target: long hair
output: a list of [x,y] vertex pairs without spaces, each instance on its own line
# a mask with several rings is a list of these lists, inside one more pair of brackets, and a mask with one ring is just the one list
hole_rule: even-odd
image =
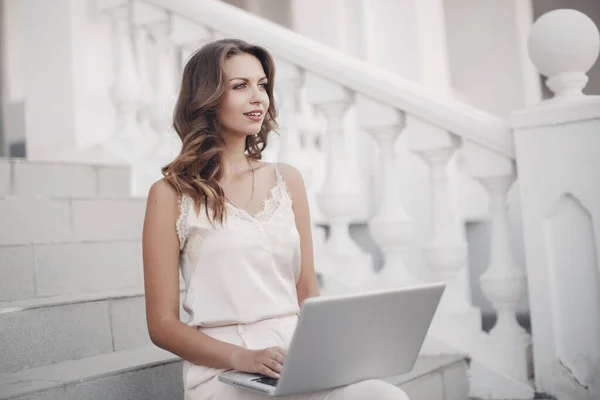
[[[225,213],[225,194],[219,183],[223,175],[221,155],[226,147],[221,134],[222,130],[217,117],[226,88],[224,76],[224,65],[226,60],[235,55],[246,53],[255,56],[260,62],[268,80],[266,88],[270,103],[259,133],[246,136],[245,150],[248,157],[257,160],[262,159],[262,151],[266,148],[268,133],[277,128],[274,92],[275,65],[272,57],[266,49],[235,39],[223,39],[206,44],[192,55],[184,68],[180,93],[174,110],[173,127],[183,143],[181,152],[172,162],[162,168],[162,173],[166,181],[172,185],[179,195],[188,194],[199,211],[202,204],[206,205],[206,214],[210,221],[222,223]],[[209,216],[209,207],[213,212]]]

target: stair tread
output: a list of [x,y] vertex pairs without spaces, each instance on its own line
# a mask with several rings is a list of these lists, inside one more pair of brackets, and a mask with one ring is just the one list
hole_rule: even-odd
[[144,295],[144,291],[142,287],[137,288],[101,291],[82,294],[73,294],[53,296],[16,300],[6,301],[0,302],[0,314],[39,308],[61,305],[120,298],[133,297]]
[[456,363],[465,361],[467,357],[463,355],[439,355],[435,356],[431,355],[424,355],[419,356],[412,370],[408,373],[392,377],[386,378],[384,380],[394,385],[398,386],[402,384],[419,378],[423,376],[440,370]]
[[[0,315],[8,313],[47,307],[98,301],[144,296],[144,288],[135,288],[99,291],[94,292],[43,297],[16,300],[4,301],[0,301]],[[185,283],[180,281],[181,286],[180,290],[181,294],[185,292]]]
[[60,166],[72,168],[89,167],[120,169],[127,173],[130,169],[130,166],[126,164],[120,164],[101,162],[67,161],[45,160],[30,160],[25,158],[15,157],[4,157],[0,157],[0,163],[28,164],[32,165],[51,166]]
[[28,369],[11,373],[0,374],[0,389],[1,399],[5,399],[59,387],[72,382],[80,382],[120,374],[125,372],[149,367],[179,360],[177,356],[153,345],[149,346],[103,354],[83,359],[66,361],[50,365]]

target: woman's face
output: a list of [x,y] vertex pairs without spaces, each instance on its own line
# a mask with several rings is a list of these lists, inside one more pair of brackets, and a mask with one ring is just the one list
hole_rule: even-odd
[[267,78],[260,62],[255,56],[243,52],[243,54],[235,55],[226,60],[224,67],[225,91],[221,108],[218,113],[218,118],[223,129],[223,135],[245,136],[257,134],[260,130],[270,103],[267,91]]

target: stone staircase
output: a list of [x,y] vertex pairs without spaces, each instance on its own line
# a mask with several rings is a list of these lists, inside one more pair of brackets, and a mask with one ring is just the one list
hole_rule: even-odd
[[[130,171],[124,167],[47,163],[0,159],[0,354],[0,399],[38,400],[57,399],[182,399],[181,358],[152,345],[148,335],[145,318],[141,253],[141,234],[146,199],[130,197]],[[465,400],[468,395],[467,361],[461,356],[420,357],[412,373],[388,379],[391,383],[402,386],[414,399],[433,400]]]

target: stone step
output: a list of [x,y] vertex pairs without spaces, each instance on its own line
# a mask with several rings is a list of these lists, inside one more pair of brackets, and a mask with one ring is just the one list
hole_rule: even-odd
[[9,196],[77,197],[127,197],[131,194],[130,171],[129,166],[95,165],[68,163],[32,161],[21,159],[14,159],[0,158],[0,197]]
[[149,346],[92,356],[82,359],[62,362],[51,365],[29,369],[14,373],[0,374],[0,400],[92,400],[96,399],[108,400],[141,399],[139,400],[167,399],[172,400],[183,399],[182,370],[181,360],[176,356],[152,345]]
[[0,301],[15,301],[23,299],[36,298],[113,290],[140,288],[143,286],[143,274],[141,240],[122,241],[72,242],[49,244],[9,245],[0,247]]
[[141,198],[100,199],[96,198],[47,198],[9,197],[0,199],[0,221],[2,226],[11,228],[0,230],[0,246],[59,243],[89,241],[108,241],[141,239],[146,200]]
[[[61,296],[0,303],[0,330],[2,337],[0,344],[0,352],[2,359],[0,366],[0,373],[15,372],[23,369],[41,366],[134,348],[151,343],[148,335],[145,312],[145,299],[142,291],[138,290],[118,291],[81,295]],[[181,310],[181,318],[185,321],[189,317]]]
[[468,365],[466,357],[458,355],[444,355],[442,356],[420,356],[415,365],[410,373],[394,377],[383,379],[386,381],[402,388],[411,399],[426,400],[467,400],[469,394]]
[[[182,361],[177,357],[154,346],[121,351],[27,370],[16,373],[0,375],[0,400],[69,400],[73,399],[106,400],[147,400],[160,399],[179,400],[183,398],[181,367]],[[438,356],[434,357],[420,357],[410,374],[384,379],[403,388],[412,399],[427,400],[464,400],[468,399],[467,388],[467,363],[463,358],[450,356]]]

